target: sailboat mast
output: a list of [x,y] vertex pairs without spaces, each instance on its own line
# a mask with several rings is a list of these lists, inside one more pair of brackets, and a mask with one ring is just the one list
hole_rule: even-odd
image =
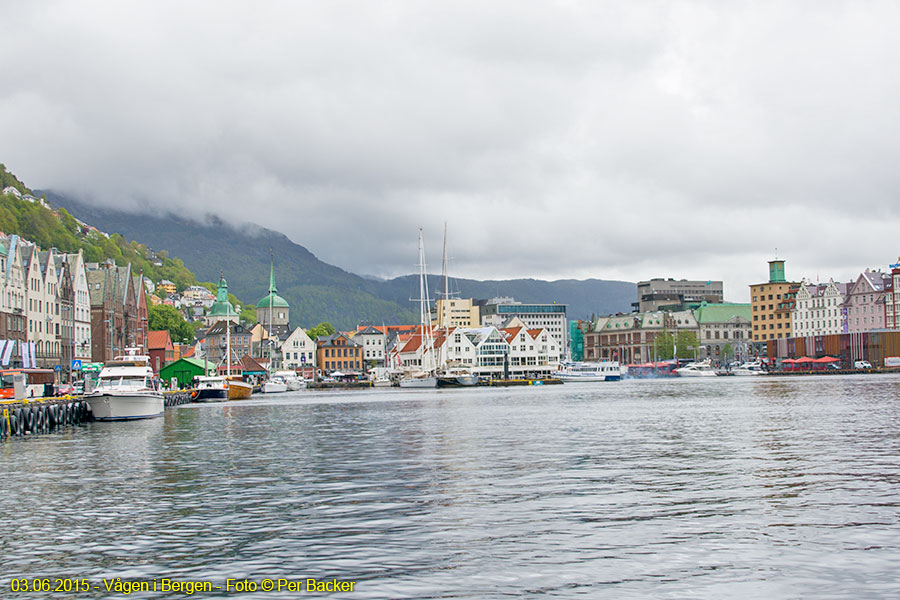
[[231,376],[231,357],[230,334],[230,321],[226,320],[225,322],[226,332],[226,355],[227,373],[227,377],[230,378]]
[[267,339],[267,348],[268,360],[267,367],[268,371],[272,372],[272,353],[273,355],[271,344],[272,316],[274,305],[273,299],[274,297],[274,259],[272,247],[270,248],[270,284],[268,320]]
[[447,256],[447,224],[445,221],[444,228],[444,235],[443,248],[442,265],[443,305],[443,320],[445,339],[449,332],[449,324],[450,320],[448,303],[449,295],[448,261]]
[[423,338],[423,358],[422,362],[423,370],[426,370],[425,365],[426,362],[425,357],[433,345],[432,333],[428,295],[428,288],[423,236],[421,227],[419,233],[420,273],[420,312],[420,322],[423,328],[422,334]]

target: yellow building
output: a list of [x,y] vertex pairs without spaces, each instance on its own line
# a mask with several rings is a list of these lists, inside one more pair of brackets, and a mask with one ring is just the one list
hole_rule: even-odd
[[785,281],[784,260],[769,261],[769,282],[750,285],[752,324],[752,341],[757,342],[764,342],[768,340],[792,337],[791,311],[794,306],[795,296],[800,284]]
[[176,285],[172,282],[168,280],[163,280],[158,284],[157,288],[163,291],[168,295],[172,295],[176,293]]
[[473,298],[466,299],[453,298],[449,299],[438,299],[436,302],[436,312],[433,316],[433,327],[443,327],[446,325],[450,327],[475,328],[480,327],[480,314],[479,307],[475,305]]

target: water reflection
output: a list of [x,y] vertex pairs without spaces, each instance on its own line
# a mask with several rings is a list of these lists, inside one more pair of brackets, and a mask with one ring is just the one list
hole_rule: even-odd
[[840,377],[642,381],[539,389],[455,390],[446,392],[298,393],[227,404],[189,405],[166,411],[165,418],[125,424],[98,423],[61,434],[13,441],[0,446],[0,461],[9,486],[3,497],[4,514],[16,514],[0,535],[6,561],[5,576],[52,576],[208,579],[282,577],[335,577],[359,581],[352,598],[463,598],[611,596],[620,597],[848,596],[885,597],[900,593],[894,577],[900,474],[897,383],[892,377]]

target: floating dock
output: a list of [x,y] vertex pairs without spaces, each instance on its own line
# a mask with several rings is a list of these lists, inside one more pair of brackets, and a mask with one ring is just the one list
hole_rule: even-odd
[[[18,400],[10,400],[0,401],[0,440],[29,435],[34,435],[59,431],[70,426],[81,425],[93,420],[89,405],[81,396],[63,396],[59,397],[33,398]],[[164,404],[167,408],[191,402],[191,390],[178,391],[164,392]]]

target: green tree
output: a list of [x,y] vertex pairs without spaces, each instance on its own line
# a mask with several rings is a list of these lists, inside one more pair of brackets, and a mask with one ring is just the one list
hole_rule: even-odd
[[148,307],[148,326],[151,331],[158,331],[165,330],[169,331],[172,341],[178,343],[189,343],[193,340],[194,328],[185,320],[180,311],[171,306],[161,304]]
[[314,342],[317,337],[333,335],[336,331],[334,327],[331,323],[327,322],[323,322],[308,330],[307,329],[307,334]]
[[251,326],[258,322],[257,311],[257,307],[251,304],[243,304],[240,314],[240,319]]
[[654,346],[657,360],[667,360],[673,358],[675,342],[675,336],[667,330],[665,330],[656,336]]
[[695,332],[682,330],[678,332],[676,337],[677,351],[678,358],[693,358],[695,355],[695,350],[699,345]]
[[725,343],[722,348],[722,353],[724,360],[728,360],[729,358],[734,356],[734,352],[733,348],[730,343]]

